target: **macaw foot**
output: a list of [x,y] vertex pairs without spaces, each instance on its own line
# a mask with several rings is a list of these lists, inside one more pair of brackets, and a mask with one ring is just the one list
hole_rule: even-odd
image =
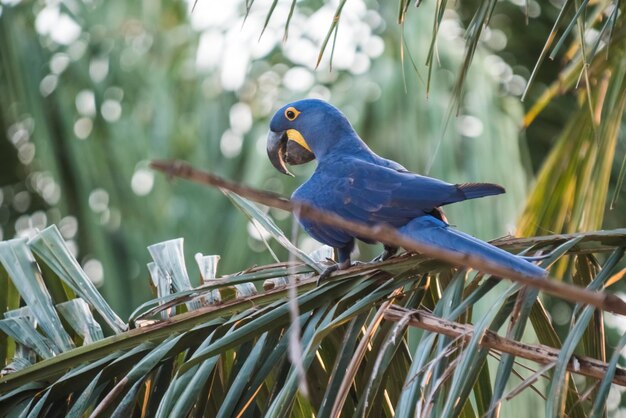
[[389,246],[385,245],[383,253],[373,259],[372,262],[381,262],[386,260],[393,256],[397,253],[398,249],[398,247]]
[[346,261],[332,265],[327,268],[320,274],[316,283],[317,287],[318,286],[324,281],[334,272],[339,270],[343,270],[348,268],[351,267],[351,262],[350,260],[346,260]]

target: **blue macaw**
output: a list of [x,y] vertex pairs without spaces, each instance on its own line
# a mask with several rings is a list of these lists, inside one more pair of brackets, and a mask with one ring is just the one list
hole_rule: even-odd
[[[412,173],[396,162],[377,156],[359,137],[345,116],[335,107],[324,101],[316,99],[304,99],[286,105],[277,111],[271,120],[267,146],[268,156],[275,168],[285,174],[291,175],[285,164],[303,164],[316,158],[318,165],[312,176],[293,193],[292,200],[304,202],[322,210],[334,213],[348,219],[370,225],[385,223],[398,228],[399,232],[415,240],[449,250],[474,255],[532,277],[545,277],[546,271],[524,259],[450,227],[440,206],[466,200],[504,193],[505,189],[499,185],[487,183],[450,184],[440,180]],[[324,272],[324,277],[332,271],[349,267],[356,238],[368,243],[372,241],[318,222],[313,219],[299,218],[299,222],[306,232],[321,243],[334,247],[337,252],[338,264]],[[380,259],[386,259],[397,252],[397,248],[386,246]]]

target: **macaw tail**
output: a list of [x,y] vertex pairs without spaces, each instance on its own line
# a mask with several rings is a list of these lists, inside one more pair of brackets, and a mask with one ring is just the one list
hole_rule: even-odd
[[446,223],[431,216],[420,216],[399,229],[399,232],[417,241],[455,252],[476,256],[508,268],[526,276],[537,277],[547,277],[547,271],[523,259],[465,233],[452,228]]
[[501,186],[496,184],[488,183],[463,183],[456,185],[457,189],[463,193],[466,199],[473,199],[477,198],[505,193],[505,189]]

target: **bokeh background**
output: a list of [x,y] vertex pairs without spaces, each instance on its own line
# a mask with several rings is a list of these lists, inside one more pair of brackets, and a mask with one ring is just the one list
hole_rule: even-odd
[[[83,267],[117,313],[124,317],[152,295],[147,268],[149,244],[184,236],[189,267],[196,252],[221,255],[220,274],[240,271],[252,265],[273,262],[260,232],[218,191],[183,182],[173,182],[147,168],[151,159],[179,158],[239,182],[288,195],[315,169],[313,165],[294,167],[295,179],[278,174],[265,156],[265,138],[272,113],[288,101],[308,97],[321,97],[341,108],[370,147],[383,156],[397,160],[411,170],[454,182],[479,181],[504,184],[507,195],[458,204],[446,210],[452,224],[486,240],[513,233],[528,235],[623,227],[626,223],[624,193],[619,193],[620,170],[626,154],[621,112],[613,119],[616,132],[597,139],[586,130],[583,94],[566,83],[527,128],[524,115],[551,90],[575,60],[575,48],[566,45],[556,59],[543,62],[524,101],[520,99],[562,4],[560,0],[545,2],[517,0],[499,2],[480,40],[469,71],[461,70],[465,52],[464,33],[480,1],[467,1],[448,6],[443,15],[430,70],[427,64],[433,31],[434,1],[411,6],[402,25],[398,23],[398,2],[359,0],[345,1],[337,30],[317,66],[318,56],[340,1],[301,0],[292,11],[290,1],[257,1],[89,0],[39,1],[0,0],[0,240],[28,236],[48,225],[56,223]],[[571,312],[568,304],[547,302],[557,329],[567,332]],[[626,330],[626,323],[608,314],[608,341]],[[285,232],[294,228],[288,213],[270,211]],[[312,251],[318,244],[300,232],[297,246]],[[592,24],[584,33],[585,41],[594,45],[600,31]],[[359,245],[361,260],[374,256],[381,248]],[[620,391],[611,391],[609,410],[620,405]],[[288,259],[282,247],[269,242],[280,259]],[[461,95],[457,89],[459,74],[466,74]],[[197,270],[190,271],[198,284]]]
[[[273,262],[258,230],[218,191],[183,182],[172,182],[147,168],[150,159],[179,158],[239,182],[288,195],[315,167],[295,167],[296,179],[283,177],[272,168],[265,155],[265,139],[270,115],[287,101],[307,97],[325,98],[343,110],[372,149],[414,171],[454,182],[480,181],[500,183],[508,189],[505,196],[454,205],[446,211],[453,224],[486,240],[514,232],[546,157],[560,151],[565,162],[575,158],[557,146],[568,142],[567,134],[581,107],[577,91],[555,96],[527,129],[524,125],[524,115],[558,78],[572,56],[565,55],[544,62],[523,103],[520,98],[561,5],[559,0],[544,2],[515,0],[498,2],[489,27],[484,30],[459,98],[455,88],[465,53],[464,32],[479,2],[459,2],[445,10],[438,35],[431,73],[425,64],[431,44],[434,1],[410,8],[403,25],[398,24],[398,2],[352,0],[345,2],[336,34],[316,67],[320,50],[340,1],[299,0],[292,14],[290,1],[278,1],[269,20],[270,0],[218,2],[214,0],[187,2],[168,0],[121,1],[105,0],[28,1],[4,0],[0,2],[0,240],[27,235],[56,223],[85,269],[115,310],[123,316],[151,296],[146,265],[149,255],[145,247],[159,241],[183,236],[190,266],[194,252],[221,255],[220,273],[236,272],[255,264]],[[620,133],[603,149],[605,173],[592,174],[587,189],[605,190],[592,214],[577,220],[567,215],[556,223],[530,219],[520,234],[543,234],[625,226],[624,193],[615,193],[626,146]],[[287,232],[293,227],[290,216],[273,209],[271,214]],[[318,244],[300,233],[297,245],[312,251]],[[544,185],[543,200],[553,198],[557,207],[562,196]],[[372,257],[380,249],[360,245],[361,259]],[[592,41],[599,31],[591,26],[585,34]],[[271,244],[281,260],[288,257],[280,247]],[[588,153],[583,142],[575,152],[585,157]]]

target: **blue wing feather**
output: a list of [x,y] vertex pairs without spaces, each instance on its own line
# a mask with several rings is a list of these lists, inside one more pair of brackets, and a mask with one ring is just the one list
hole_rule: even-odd
[[[440,206],[464,200],[503,192],[502,187],[481,183],[472,183],[456,185],[439,180],[396,169],[355,158],[344,157],[338,160],[321,162],[312,177],[295,191],[292,197],[295,200],[303,200],[320,209],[335,213],[343,217],[368,224],[387,223],[396,227],[401,227],[413,219],[430,213]],[[321,224],[309,219],[300,219],[300,223],[309,234],[319,241],[337,248],[350,244],[354,236],[341,230]]]
[[330,167],[325,167],[321,164],[307,184],[316,189],[315,194],[320,193],[325,196],[313,199],[322,207],[353,219],[372,224],[386,222],[398,227],[403,225],[414,218],[430,212],[440,206],[473,198],[502,193],[504,189],[499,186],[483,183],[470,183],[458,185],[404,171],[400,171],[361,160],[344,158],[340,163],[336,162]]

